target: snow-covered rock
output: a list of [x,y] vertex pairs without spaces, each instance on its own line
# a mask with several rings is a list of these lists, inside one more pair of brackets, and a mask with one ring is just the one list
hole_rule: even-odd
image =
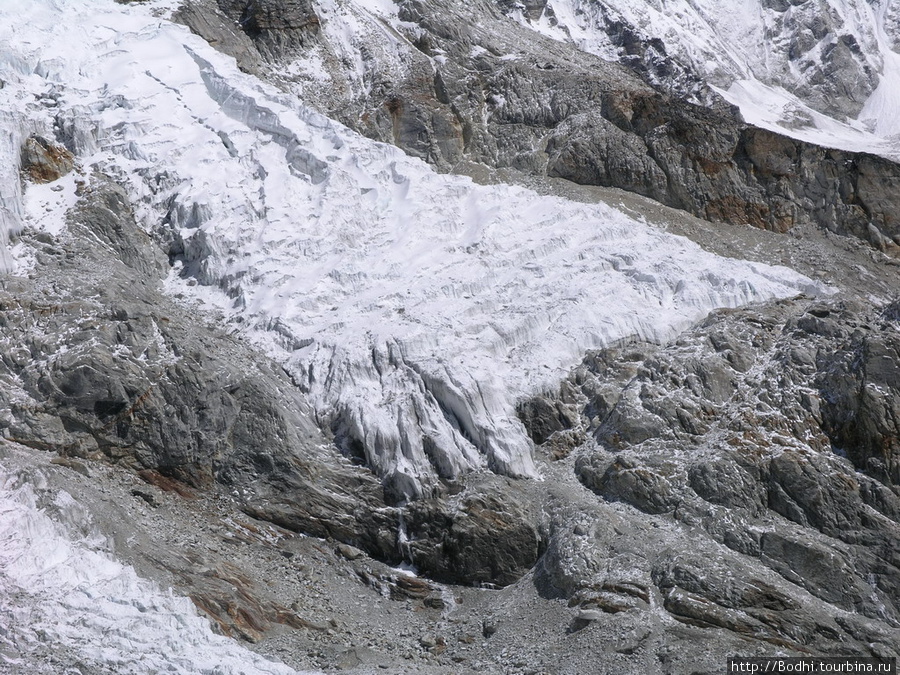
[[894,158],[900,156],[897,93],[900,88],[900,55],[897,51],[896,27],[900,8],[893,0],[812,0],[804,2],[784,0],[657,0],[650,2],[627,0],[550,0],[538,17],[515,8],[511,13],[525,24],[558,39],[573,42],[585,51],[635,67],[656,85],[703,101],[703,81],[739,108],[747,121],[803,140],[848,150],[864,150]]

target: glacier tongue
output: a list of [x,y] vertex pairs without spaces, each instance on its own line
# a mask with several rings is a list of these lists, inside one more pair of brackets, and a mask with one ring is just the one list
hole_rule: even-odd
[[54,90],[53,105],[33,111],[33,116],[53,119],[83,163],[117,175],[126,183],[146,227],[169,245],[177,263],[168,283],[171,291],[222,311],[230,324],[281,361],[349,451],[362,453],[397,500],[428,494],[439,479],[484,467],[513,476],[537,476],[530,443],[514,411],[518,398],[553,385],[586,351],[631,336],[662,341],[715,308],[820,290],[814,283],[790,270],[717,257],[684,240],[643,224],[609,206],[574,203],[509,186],[479,186],[462,177],[440,175],[394,148],[367,140],[237,70],[234,62],[159,14],[163,3],[121,6],[110,0],[28,0],[42,10],[28,13],[18,1],[0,6],[0,35],[12,52],[1,62],[4,103]]

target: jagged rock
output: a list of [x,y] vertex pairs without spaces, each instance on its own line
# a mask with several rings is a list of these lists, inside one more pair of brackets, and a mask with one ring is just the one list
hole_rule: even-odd
[[[895,332],[884,330],[877,332],[869,331],[857,331],[845,349],[822,357],[820,387],[824,404],[825,428],[835,446],[843,450],[858,468],[889,484],[900,484],[900,388],[900,341]],[[896,321],[886,321],[885,326],[896,325]]]
[[464,492],[451,500],[424,500],[410,504],[404,515],[409,539],[408,543],[402,546],[414,565],[433,578],[450,583],[479,583],[505,586],[517,580],[535,564],[541,551],[542,543],[532,505],[527,502],[527,493],[520,487],[506,479],[491,479],[468,492]]
[[586,485],[608,499],[625,501],[648,513],[665,513],[675,509],[679,500],[678,492],[672,482],[673,467],[653,467],[643,464],[619,455],[600,477],[592,471],[589,464],[580,463],[578,469],[579,476]]
[[243,31],[240,24],[231,16],[226,16],[217,6],[215,0],[192,0],[182,4],[174,16],[174,20],[182,23],[218,50],[235,58],[239,67],[246,72],[256,74],[261,73],[262,59],[252,39]]
[[64,147],[37,135],[31,135],[23,144],[21,155],[21,164],[22,170],[29,179],[36,183],[48,183],[58,180],[73,170],[74,166],[74,156]]
[[573,420],[567,415],[567,411],[561,405],[553,403],[542,397],[535,397],[520,404],[518,411],[518,416],[525,425],[532,440],[537,444],[541,444],[547,441],[554,433],[571,428]]
[[217,0],[220,10],[233,21],[237,23],[247,36],[253,40],[261,54],[268,59],[274,59],[291,57],[314,41],[319,30],[319,20],[311,0]]
[[[624,513],[604,526],[595,525],[584,543],[562,530],[552,537],[542,564],[549,580],[578,606],[617,610],[637,606],[608,592],[610,560],[636,555],[640,563],[630,562],[634,581],[645,564],[670,614],[690,625],[721,628],[775,644],[827,650],[846,630],[800,600],[790,588],[797,585],[833,608],[894,621],[899,609],[894,599],[900,574],[895,551],[898,546],[898,485],[886,468],[896,460],[892,444],[894,409],[900,390],[895,375],[896,305],[872,312],[852,303],[795,300],[753,309],[717,312],[667,347],[628,348],[636,361],[628,360],[622,347],[591,354],[567,382],[583,391],[582,419],[574,428],[593,432],[598,445],[579,448],[574,465],[579,479],[605,501],[622,502],[656,518],[668,517],[702,531],[729,552],[719,568],[705,555],[668,554],[650,534]],[[877,381],[877,399],[864,395],[864,382]],[[879,447],[881,463],[872,463],[871,447]],[[628,447],[627,453],[609,454],[615,447]],[[635,543],[630,548],[618,542],[624,537]],[[653,419],[652,428],[635,420]]]

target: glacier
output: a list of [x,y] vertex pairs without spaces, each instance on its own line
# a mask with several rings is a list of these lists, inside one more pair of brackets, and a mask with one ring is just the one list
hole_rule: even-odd
[[[440,482],[483,468],[514,477],[539,477],[529,440],[516,416],[517,400],[552,388],[587,350],[630,338],[664,341],[714,309],[824,290],[822,286],[788,269],[719,257],[611,206],[576,203],[507,185],[481,186],[464,177],[438,174],[422,162],[360,136],[253,77],[240,72],[233,61],[166,18],[177,3],[166,1],[122,6],[110,0],[16,0],[0,6],[0,38],[8,47],[0,57],[0,116],[8,139],[35,131],[64,140],[79,159],[85,177],[99,169],[126,184],[144,228],[169,249],[174,266],[167,284],[170,292],[201,309],[216,311],[233,331],[260,346],[283,365],[314,405],[320,422],[348,452],[360,454],[397,501],[430,495]],[[21,220],[23,196],[4,184],[3,207]],[[17,226],[42,227],[40,210],[18,225],[4,220],[8,237]],[[5,166],[16,166],[15,146],[3,145]]]

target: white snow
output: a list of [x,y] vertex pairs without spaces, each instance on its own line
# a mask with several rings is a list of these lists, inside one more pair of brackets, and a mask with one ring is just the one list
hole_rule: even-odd
[[74,206],[77,201],[76,186],[77,173],[73,171],[58,180],[45,184],[31,185],[25,195],[25,217],[22,222],[24,226],[37,230],[42,230],[56,237],[62,234],[66,227],[65,215],[70,208]]
[[207,620],[199,616],[190,600],[161,589],[115,559],[105,538],[92,522],[89,509],[77,502],[68,492],[51,490],[41,470],[7,444],[0,462],[0,656],[0,672],[20,672],[43,662],[39,655],[52,651],[63,664],[67,654],[83,667],[126,675],[168,673],[188,675],[293,675],[298,672],[282,664],[270,662],[228,638],[213,633]]
[[[392,147],[370,142],[237,70],[235,63],[183,29],[153,15],[153,4],[121,6],[110,0],[15,0],[0,5],[0,38],[11,46],[0,66],[5,101],[55,88],[60,98],[52,113],[72,129],[84,167],[95,165],[125,180],[147,229],[169,229],[183,244],[183,261],[168,282],[171,291],[220,309],[233,326],[282,362],[315,404],[320,419],[363,447],[371,466],[400,497],[428,493],[436,478],[485,467],[514,476],[537,476],[529,442],[514,412],[517,399],[550,387],[590,349],[632,336],[664,341],[714,308],[819,290],[815,284],[790,270],[717,257],[607,206],[572,203],[510,186],[479,186],[464,178],[441,175]],[[24,4],[42,11],[21,12]]]

